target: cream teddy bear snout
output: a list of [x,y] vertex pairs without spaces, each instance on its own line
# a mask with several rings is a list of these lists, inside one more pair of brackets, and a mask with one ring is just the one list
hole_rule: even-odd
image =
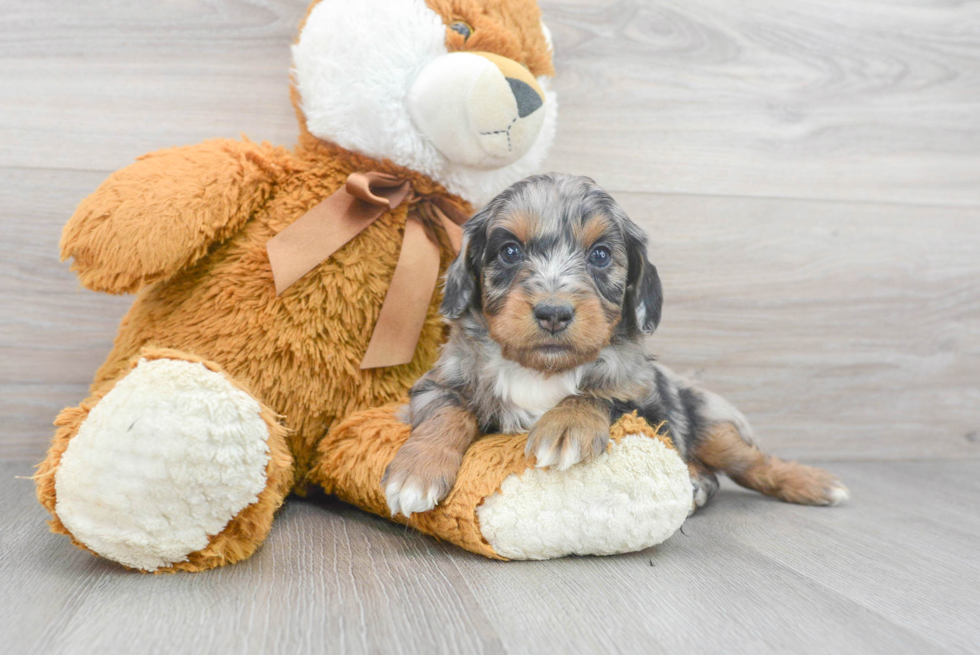
[[444,156],[455,163],[478,168],[498,168],[515,162],[529,151],[537,139],[545,120],[546,95],[539,83],[527,69],[515,61],[492,53],[476,52],[452,52],[436,58],[424,67],[412,85],[407,100],[410,115],[416,126]]

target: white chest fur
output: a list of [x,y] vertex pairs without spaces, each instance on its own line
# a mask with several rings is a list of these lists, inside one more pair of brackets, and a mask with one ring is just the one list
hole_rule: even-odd
[[505,432],[520,432],[528,430],[544,413],[551,409],[568,396],[577,394],[582,375],[582,368],[577,368],[561,374],[548,376],[533,370],[525,368],[514,362],[503,360],[499,366],[495,382],[494,393],[506,407],[501,420],[501,429]]

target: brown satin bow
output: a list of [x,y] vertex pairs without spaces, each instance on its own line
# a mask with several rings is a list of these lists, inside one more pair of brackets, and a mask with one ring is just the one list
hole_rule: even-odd
[[463,234],[460,226],[468,217],[448,206],[440,207],[437,198],[415,197],[409,181],[378,172],[351,173],[344,187],[335,192],[267,242],[267,250],[278,296],[365,229],[385,212],[407,201],[416,203],[415,211],[408,214],[400,255],[369,344],[361,363],[361,369],[401,365],[412,360],[438,277],[439,261],[439,246],[431,227],[435,222],[442,225],[455,252],[459,251]]

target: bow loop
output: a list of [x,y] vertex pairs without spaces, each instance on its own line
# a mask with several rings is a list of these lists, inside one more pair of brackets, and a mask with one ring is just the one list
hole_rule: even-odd
[[410,182],[391,175],[374,172],[361,173],[356,172],[349,175],[345,185],[345,191],[352,196],[367,203],[389,209],[397,207],[405,201],[412,189]]

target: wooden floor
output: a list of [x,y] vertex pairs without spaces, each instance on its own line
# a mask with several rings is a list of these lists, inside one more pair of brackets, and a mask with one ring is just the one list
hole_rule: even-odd
[[502,564],[480,560],[324,498],[289,503],[267,543],[250,562],[201,575],[145,576],[126,573],[47,533],[27,475],[46,447],[56,411],[81,399],[131,300],[85,292],[57,258],[59,231],[76,204],[108,174],[144,152],[219,136],[292,143],[297,131],[287,89],[289,46],[307,0],[76,1],[0,2],[0,633],[5,653],[333,652],[980,652],[980,176],[980,3],[939,0],[751,0],[570,0],[541,2],[556,43],[561,127],[547,168],[591,175],[610,190],[648,232],[666,290],[665,320],[649,346],[662,360],[732,399],[744,410],[771,451],[823,463],[843,476],[855,495],[847,508],[819,510],[782,505],[727,487],[716,502],[660,548],[624,557]]
[[31,474],[29,461],[0,464],[0,535],[0,615],[6,653],[114,653],[598,653],[976,653],[980,648],[980,514],[980,461],[919,462],[834,462],[829,465],[849,482],[856,498],[850,506],[826,510],[787,505],[726,485],[714,502],[662,546],[625,556],[511,563],[491,562],[326,498],[287,503],[263,549],[245,563],[199,574],[154,576],[124,571],[40,531],[45,512],[31,497],[31,482],[12,477]]

